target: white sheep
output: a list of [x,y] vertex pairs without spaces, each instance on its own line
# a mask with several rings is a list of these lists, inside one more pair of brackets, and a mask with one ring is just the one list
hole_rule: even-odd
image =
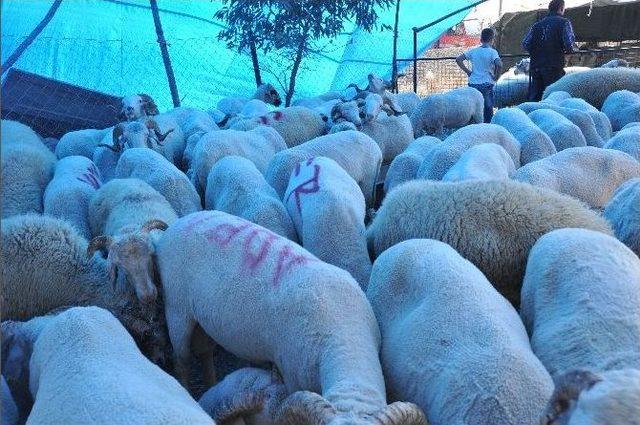
[[609,61],[599,66],[602,68],[610,68],[625,67],[629,67],[629,64],[625,59],[617,58]]
[[626,153],[634,158],[638,161],[640,161],[640,122],[639,125],[631,126],[628,125],[624,128],[616,133],[604,146],[605,149],[615,149]]
[[46,187],[53,175],[56,158],[54,154],[42,143],[37,135],[28,127],[15,121],[2,120],[1,126],[2,132],[1,156],[2,168],[2,218],[31,212],[38,213],[43,213],[43,195]]
[[542,97],[546,97],[551,93],[555,91],[565,91],[571,94],[572,97],[577,97],[583,99],[595,107],[600,109],[608,96],[615,91],[624,90],[629,90],[635,92],[640,91],[640,69],[628,68],[594,68],[584,72],[574,73],[563,77],[556,82],[548,86]]
[[[554,105],[558,105],[562,102],[566,100],[571,98],[571,94],[567,92],[563,91],[556,91],[554,92],[553,92],[543,100],[542,99],[542,103]],[[529,103],[527,102],[522,102],[525,103]]]
[[382,161],[382,152],[375,141],[363,133],[355,131],[343,131],[317,138],[298,146],[287,149],[274,155],[265,173],[266,179],[276,191],[280,197],[284,195],[292,172],[299,162],[319,156],[329,157],[335,161],[357,182],[363,193],[367,206],[374,206],[375,188]]
[[640,95],[628,90],[622,90],[611,93],[606,99],[602,107],[602,112],[608,116],[611,122],[614,132],[619,130],[629,123],[640,121]]
[[330,91],[321,95],[312,97],[297,99],[293,101],[292,106],[301,106],[306,107],[310,109],[314,109],[329,101],[338,100],[348,97],[349,99],[355,95],[355,90],[351,89],[352,95],[350,96],[347,95],[346,91]]
[[63,135],[60,140],[55,149],[56,158],[61,159],[68,156],[84,156],[90,159],[92,159],[95,150],[103,140],[106,134],[111,134],[113,130],[113,127],[102,129],[85,129],[69,132]]
[[167,322],[176,360],[176,374],[185,383],[188,372],[191,338],[197,324],[218,344],[236,356],[257,363],[273,362],[283,378],[288,396],[279,408],[274,423],[369,424],[375,422],[419,425],[427,424],[420,409],[409,403],[397,403],[387,406],[383,377],[378,356],[380,335],[377,323],[367,299],[353,278],[345,271],[320,261],[298,245],[246,220],[217,211],[202,211],[180,219],[170,226],[158,244],[157,255],[164,293]]
[[497,144],[504,148],[512,159],[517,169],[520,165],[520,145],[516,139],[503,127],[493,124],[477,124],[464,127],[456,131],[448,137],[441,143],[437,145],[427,153],[417,173],[417,178],[435,180],[441,180],[450,168],[459,160],[463,153],[473,146],[486,143],[490,143]]
[[111,311],[132,334],[145,354],[158,364],[165,365],[170,361],[168,353],[170,348],[161,305],[140,305],[133,291],[117,292],[111,284],[108,265],[101,257],[91,255],[94,249],[71,225],[64,221],[50,217],[31,214],[2,220],[2,320],[28,320],[64,306],[80,306],[95,305]]
[[[255,93],[253,94],[252,99],[257,99],[269,104],[271,104],[277,107],[281,105],[282,101],[279,94],[273,85],[269,84],[262,84],[257,89]],[[217,109],[227,115],[235,115],[239,114],[250,99],[237,97],[228,97],[220,100],[217,105]]]
[[121,289],[133,288],[141,303],[148,304],[156,300],[157,290],[154,278],[154,266],[153,257],[155,252],[154,237],[151,231],[156,229],[163,230],[177,219],[177,215],[169,203],[163,196],[142,180],[131,178],[126,179],[115,179],[107,183],[98,190],[89,205],[89,220],[94,237],[90,244],[92,253],[99,250],[108,252],[107,257],[112,283]]
[[493,117],[491,123],[499,125],[503,127],[513,135],[520,145],[520,161],[522,165],[544,158],[557,152],[555,147],[549,136],[545,133],[536,125],[531,120],[524,111],[518,108],[504,108],[498,110]]
[[586,229],[559,229],[542,236],[531,249],[522,286],[520,314],[530,336],[532,349],[553,377],[574,369],[587,369],[595,371],[630,368],[640,369],[640,260],[629,248],[613,237]]
[[3,324],[3,332],[12,332],[13,346],[9,348],[9,354],[20,358],[23,367],[29,371],[29,386],[34,398],[34,404],[27,420],[29,424],[104,424],[207,424],[214,425],[214,421],[207,415],[178,382],[144,357],[124,327],[109,312],[97,307],[73,307],[57,315],[34,319],[26,323],[14,323],[10,327]]
[[381,359],[388,391],[392,399],[412,402],[424,409],[430,424],[486,424],[493,423],[517,425],[536,422],[553,390],[553,381],[531,349],[526,331],[513,307],[493,287],[482,273],[447,244],[431,239],[415,239],[402,242],[388,249],[375,261],[367,294],[379,323],[382,336]]
[[600,425],[605,424],[640,425],[640,369],[624,369],[596,373],[585,370],[577,370],[568,372],[555,380],[556,388],[550,400],[540,423],[544,425],[560,424],[577,425]]
[[640,177],[640,163],[625,153],[610,149],[604,149],[592,147],[569,148],[550,156],[522,167],[513,175],[513,179],[536,186],[548,189],[571,196],[587,204],[592,208],[603,208],[613,195],[618,186],[631,178]]
[[204,198],[207,178],[213,165],[225,156],[236,155],[246,158],[253,162],[261,173],[265,173],[268,165],[273,156],[287,147],[282,137],[272,128],[265,126],[260,126],[250,131],[224,130],[209,132],[202,137],[193,150],[191,166],[187,174],[200,195]]
[[582,147],[587,146],[586,140],[579,127],[574,124],[569,120],[559,113],[550,109],[545,108],[534,110],[528,114],[529,118],[544,132],[548,135],[558,152],[571,147]]
[[147,94],[142,93],[138,94],[125,96],[121,100],[121,111],[118,117],[124,121],[134,121],[142,118],[151,117],[159,114],[159,111],[153,98]]
[[90,200],[102,184],[101,177],[99,171],[92,161],[83,156],[67,156],[57,162],[53,178],[44,192],[44,214],[65,220],[72,224],[86,240],[91,238],[91,230],[89,224],[88,209]]
[[136,178],[144,181],[161,194],[168,201],[179,217],[198,211],[202,209],[200,197],[186,175],[179,170],[161,155],[153,150],[144,148],[126,149],[119,158],[115,171],[115,177],[119,179],[128,178]]
[[454,183],[415,180],[397,187],[388,194],[367,230],[369,251],[374,258],[390,247],[402,241],[417,238],[433,238],[449,244],[484,273],[500,293],[516,306],[520,300],[520,287],[529,250],[540,236],[553,229],[565,227],[583,227],[611,234],[609,226],[605,220],[575,199],[547,190],[508,180],[480,181],[469,181]]
[[326,133],[326,123],[327,117],[318,112],[301,107],[289,107],[281,110],[272,112],[266,115],[256,118],[261,124],[273,127],[282,137],[288,147],[293,147],[323,135]]
[[284,203],[291,218],[303,247],[321,260],[339,267],[349,272],[363,289],[367,286],[371,269],[371,262],[368,254],[365,233],[365,201],[361,190],[351,176],[334,161],[325,157],[317,157],[298,163],[293,171],[283,198]]
[[173,118],[182,131],[182,137],[186,140],[193,135],[197,133],[203,134],[207,132],[217,130],[219,128],[214,119],[206,112],[195,108],[183,107],[179,107],[168,111],[155,118],[161,125],[164,116],[169,116]]
[[619,186],[611,199],[604,209],[604,217],[611,223],[616,237],[626,245],[640,257],[640,178],[631,179]]
[[576,109],[560,107],[547,101],[541,102],[528,102],[517,106],[528,114],[536,110],[543,109],[548,109],[558,113],[567,119],[579,128],[587,146],[602,147],[604,143],[602,137],[597,129],[594,121],[588,113]]
[[438,135],[442,133],[445,127],[450,128],[462,127],[471,123],[480,123],[484,122],[484,100],[481,93],[477,90],[471,87],[463,87],[440,94],[432,94],[423,99],[415,108],[410,117],[414,132],[416,138],[425,134],[432,135]]
[[493,89],[494,95],[494,103],[497,108],[511,107],[521,103],[527,101],[528,97],[528,91],[529,79],[528,75],[519,74],[514,72],[514,67],[500,76],[496,82]]
[[509,179],[511,175],[515,172],[515,166],[512,159],[504,148],[497,144],[488,143],[473,146],[464,152],[457,161],[447,172],[441,180],[453,182],[467,180],[480,180]]
[[408,145],[414,141],[413,130],[409,117],[405,114],[398,116],[381,116],[376,120],[371,121],[364,123],[360,131],[372,138],[379,146],[383,154],[383,163],[388,164],[392,162],[395,157],[405,150]]
[[[594,123],[598,133],[604,141],[607,141],[611,136],[613,132],[611,122],[606,114],[603,113],[583,99],[577,98],[567,98],[557,105],[563,108],[576,109],[588,113]],[[557,94],[561,92],[553,92]]]
[[408,92],[392,93],[385,91],[385,95],[392,98],[400,109],[402,113],[406,113],[409,117],[422,100],[416,93],[412,92]]
[[419,168],[428,152],[436,145],[442,141],[434,136],[423,136],[411,142],[407,148],[400,154],[394,158],[387,171],[384,182],[384,192],[387,193],[392,189],[404,182],[415,179]]
[[275,191],[266,181],[262,174],[250,160],[239,156],[231,155],[219,160],[211,169],[207,178],[205,201],[205,208],[209,210],[219,210],[240,217],[266,228],[293,241],[298,241],[294,225],[285,207]]
[[328,134],[332,134],[344,131],[348,131],[352,130],[354,131],[358,131],[356,125],[351,122],[347,121],[342,121],[332,125],[328,133]]
[[632,122],[627,124],[620,130],[625,130],[629,128],[636,127],[640,126],[640,122]]

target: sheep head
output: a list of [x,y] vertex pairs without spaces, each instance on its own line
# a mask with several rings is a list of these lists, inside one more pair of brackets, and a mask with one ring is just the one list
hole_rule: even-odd
[[[139,231],[126,232],[115,237],[107,236],[99,236],[91,240],[86,253],[91,257],[98,250],[107,252],[107,259],[112,283],[115,289],[125,290],[122,286],[127,284],[131,286],[140,302],[144,304],[149,304],[155,302],[158,294],[155,281],[156,274],[155,269],[155,248],[150,233],[153,229],[166,230],[167,225],[159,220],[152,220],[143,225]],[[124,276],[119,279],[119,271],[124,271]]]
[[122,106],[120,116],[121,119],[129,121],[133,121],[142,118],[142,117],[158,115],[159,111],[155,102],[152,97],[147,94],[142,93],[140,94],[132,95],[123,97],[121,101]]
[[254,95],[254,99],[258,99],[268,104],[271,104],[277,107],[281,105],[282,101],[280,96],[278,92],[273,85],[269,84],[261,84]]
[[[149,131],[149,139],[153,139],[158,144],[162,146],[162,143],[170,133],[174,131],[174,129],[170,129],[163,134],[156,121],[150,118],[145,124]],[[150,145],[149,140],[148,140],[146,145]]]
[[523,59],[522,59],[516,64],[514,72],[515,75],[524,74],[529,74],[530,70],[530,58],[525,58]]
[[541,425],[563,425],[568,424],[581,392],[589,389],[602,380],[602,378],[592,372],[584,370],[574,370],[560,376],[555,383],[555,388],[541,421]]
[[331,111],[331,118],[334,123],[338,123],[344,121],[348,121],[354,124],[359,129],[362,125],[362,120],[365,116],[364,111],[361,111],[359,105],[357,101],[352,101],[335,104]]
[[370,92],[375,93],[382,95],[386,89],[392,86],[391,82],[386,81],[380,77],[372,73],[368,75],[369,86],[368,84],[367,90]]
[[420,408],[412,403],[396,402],[381,409],[373,415],[359,415],[349,412],[338,412],[331,403],[318,394],[307,391],[298,391],[286,398],[281,405],[276,415],[275,423],[281,425],[372,425],[427,425],[426,417]]

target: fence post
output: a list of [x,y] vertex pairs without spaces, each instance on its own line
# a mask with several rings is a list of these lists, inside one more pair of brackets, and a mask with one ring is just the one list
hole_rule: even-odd
[[417,68],[418,62],[417,58],[418,52],[417,38],[418,36],[418,30],[415,26],[412,30],[413,30],[413,89],[414,93],[417,93],[418,83],[418,78],[417,74],[418,70]]
[[180,100],[174,75],[167,47],[167,44],[163,32],[156,0],[150,0],[150,2],[156,33],[158,38],[157,40],[160,46],[163,61],[168,80],[170,90],[174,107],[180,107]]
[[1,72],[2,74],[14,64],[37,37],[52,19],[61,4],[62,0],[55,0],[47,13],[40,23],[36,26],[25,40],[20,44],[9,58],[2,65]]
[[398,87],[397,80],[398,76],[397,55],[398,30],[399,22],[400,0],[396,0],[396,5],[395,18],[394,27],[393,50],[392,75],[392,90],[397,93],[398,91]]

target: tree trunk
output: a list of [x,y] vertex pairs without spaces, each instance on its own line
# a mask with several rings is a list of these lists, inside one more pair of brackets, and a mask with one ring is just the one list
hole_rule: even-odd
[[257,87],[260,87],[262,84],[261,74],[260,69],[255,41],[253,34],[254,33],[250,33],[249,37],[250,39],[249,43],[250,47],[250,51],[253,67],[256,84]]
[[180,99],[178,93],[176,82],[169,55],[166,40],[165,40],[161,23],[157,4],[157,0],[150,0],[150,3],[154,21],[156,33],[158,38],[157,40],[160,46],[162,56],[171,94],[174,107],[180,107]]
[[397,93],[398,89],[397,78],[398,80],[398,68],[396,60],[397,60],[397,54],[398,32],[399,23],[400,1],[402,0],[397,0],[396,3],[395,20],[394,24],[393,47],[392,77],[392,83],[393,91]]
[[289,83],[289,87],[286,94],[286,99],[285,106],[289,108],[295,89],[295,82],[303,56],[305,51],[306,43],[306,38],[300,44],[297,50],[295,59],[291,73]]
[[[55,0],[47,13],[40,23],[36,26],[25,40],[20,44],[9,58],[2,64],[1,73],[4,74],[20,57],[24,52],[32,43],[52,19],[61,4],[62,0]],[[26,4],[24,7],[28,7]]]

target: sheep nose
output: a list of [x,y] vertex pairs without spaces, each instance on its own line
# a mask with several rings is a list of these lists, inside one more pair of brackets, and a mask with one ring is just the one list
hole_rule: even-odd
[[133,107],[131,106],[127,106],[126,110],[127,108],[127,111],[131,112],[129,111],[133,111]]

